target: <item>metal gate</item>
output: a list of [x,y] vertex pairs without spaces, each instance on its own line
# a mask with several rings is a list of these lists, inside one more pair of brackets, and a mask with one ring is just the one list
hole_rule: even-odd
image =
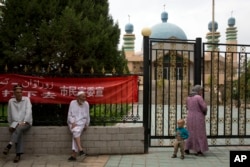
[[143,111],[143,116],[145,131],[145,153],[149,147],[163,147],[172,146],[176,127],[177,120],[181,118],[186,118],[186,99],[193,85],[200,84],[204,87],[204,97],[208,105],[208,113],[206,117],[207,134],[210,146],[225,145],[250,145],[250,65],[249,61],[250,57],[250,45],[224,44],[218,44],[202,43],[201,38],[194,40],[183,41],[179,40],[170,40],[154,39],[144,36],[144,70]]

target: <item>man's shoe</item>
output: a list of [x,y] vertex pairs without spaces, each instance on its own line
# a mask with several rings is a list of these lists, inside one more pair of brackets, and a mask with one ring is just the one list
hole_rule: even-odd
[[16,156],[13,161],[14,163],[18,163],[20,159],[20,156]]
[[85,156],[86,155],[84,151],[80,151],[79,154],[79,156]]
[[3,153],[5,155],[7,155],[9,152],[9,148],[5,147]]
[[76,158],[72,156],[71,156],[67,159],[70,161],[76,161]]
[[182,156],[179,158],[184,159],[184,155],[180,155]]

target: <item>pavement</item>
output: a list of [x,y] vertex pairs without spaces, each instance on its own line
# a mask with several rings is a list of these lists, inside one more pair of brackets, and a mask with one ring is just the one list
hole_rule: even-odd
[[83,157],[78,157],[76,162],[70,162],[67,160],[70,155],[38,155],[34,154],[30,155],[26,154],[22,155],[21,160],[17,163],[13,163],[14,154],[5,155],[1,154],[0,157],[0,167],[230,167],[230,151],[241,151],[245,150],[250,151],[250,146],[229,146],[223,147],[219,146],[213,147],[209,147],[209,151],[204,154],[204,156],[196,156],[192,151],[189,155],[185,155],[184,160],[180,159],[180,153],[177,154],[177,158],[171,158],[173,151],[173,147],[155,148],[150,148],[149,153],[145,154],[114,155],[90,155]]

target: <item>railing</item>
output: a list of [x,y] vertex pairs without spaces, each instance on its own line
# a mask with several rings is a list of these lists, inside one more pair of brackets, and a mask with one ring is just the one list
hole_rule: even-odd
[[[138,104],[100,104],[102,105],[99,104],[95,105],[90,105],[90,110],[91,124],[92,126],[99,125],[107,126],[109,125],[113,125],[117,123],[142,123],[142,119],[139,115]],[[33,125],[36,126],[66,126],[67,124],[67,117],[68,109],[69,105],[65,105],[57,104],[59,105],[49,104],[32,104],[33,118]],[[1,105],[0,103],[1,108],[0,119],[0,123],[7,123],[7,103],[2,103]]]
[[[139,117],[138,103],[133,103],[111,104],[109,101],[109,104],[90,104],[90,114],[91,120],[90,124],[95,126],[96,125],[101,125],[106,126],[113,125],[117,123],[142,123],[142,119],[140,115]],[[33,121],[33,126],[67,126],[67,116],[69,104],[42,104],[32,103]],[[0,103],[0,123],[4,125],[7,124],[7,103]],[[84,75],[84,77],[100,77],[100,75],[97,76],[93,75]],[[114,75],[117,76],[128,76],[128,74],[124,75]],[[81,75],[76,75],[76,77],[81,77]],[[138,81],[138,88],[140,83]],[[111,75],[106,77],[112,77]],[[139,96],[139,89],[138,94]]]

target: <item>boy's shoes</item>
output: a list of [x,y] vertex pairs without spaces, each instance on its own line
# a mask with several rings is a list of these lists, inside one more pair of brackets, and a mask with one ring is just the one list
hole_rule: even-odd
[[179,158],[184,159],[184,155],[180,155],[182,156]]
[[71,155],[68,159],[68,161],[76,161],[76,158],[72,156]]
[[187,154],[190,154],[190,151],[188,150],[183,151]]
[[86,155],[84,151],[80,151],[79,154],[79,156],[85,156]]
[[176,154],[173,154],[171,158],[176,158],[177,157]]
[[5,155],[7,155],[9,152],[9,148],[5,147],[3,153]]

